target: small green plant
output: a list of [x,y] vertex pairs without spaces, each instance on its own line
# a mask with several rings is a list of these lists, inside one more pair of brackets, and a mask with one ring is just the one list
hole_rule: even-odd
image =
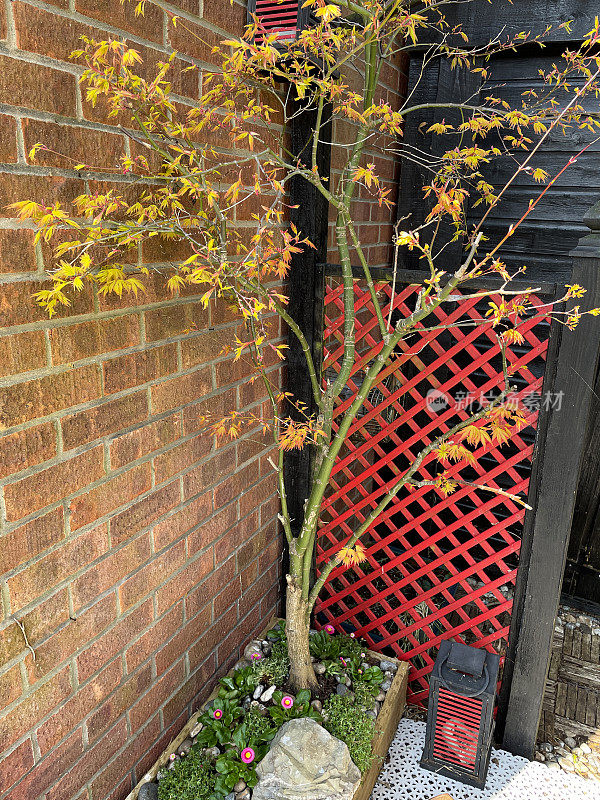
[[270,724],[269,720],[254,712],[248,712],[242,723],[236,727],[231,736],[231,742],[233,746],[217,758],[215,766],[219,774],[215,782],[215,792],[222,795],[227,795],[239,780],[245,781],[248,786],[253,788],[258,781],[255,766],[264,756],[268,749],[268,742],[275,736],[276,729]]
[[353,690],[355,694],[356,704],[370,708],[374,706],[374,699],[379,694],[384,678],[383,673],[379,667],[375,666],[364,668],[361,663],[358,667],[354,660],[349,663],[348,670],[353,683]]
[[259,682],[256,672],[252,665],[244,668],[236,670],[231,676],[226,676],[220,680],[221,687],[218,693],[218,699],[236,700],[247,695],[251,695]]
[[214,765],[209,761],[199,745],[195,743],[185,758],[177,760],[171,769],[167,770],[158,785],[158,800],[208,800],[214,797],[213,793],[216,775]]
[[370,766],[373,759],[371,745],[374,727],[374,721],[365,715],[349,696],[332,695],[326,702],[323,710],[324,726],[330,733],[345,742],[348,747],[352,759],[363,775]]
[[269,709],[269,713],[277,729],[290,720],[305,717],[309,717],[321,723],[322,719],[321,715],[310,705],[311,695],[309,690],[302,690],[293,698],[280,692],[273,693],[273,704]]
[[287,648],[287,642],[284,636],[277,641],[273,643],[272,650],[269,657],[254,662],[250,668],[253,672],[256,680],[255,686],[260,682],[266,682],[280,686],[284,683],[288,676],[290,665]]
[[361,657],[362,645],[356,638],[342,634],[333,635],[333,632],[329,632],[328,628],[333,626],[326,626],[326,628],[310,635],[310,655],[322,662],[338,662],[342,658],[348,660]]
[[231,740],[231,731],[234,721],[244,714],[243,709],[233,701],[218,698],[213,703],[199,718],[204,727],[199,733],[196,740],[202,747],[212,747],[216,745],[227,745]]

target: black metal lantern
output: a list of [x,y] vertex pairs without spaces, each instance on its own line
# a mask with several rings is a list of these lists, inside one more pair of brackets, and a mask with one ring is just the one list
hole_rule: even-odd
[[302,8],[303,0],[248,0],[247,13],[248,24],[253,23],[256,16],[262,28],[256,35],[257,41],[262,41],[265,36],[276,35],[277,41],[286,42],[294,40],[304,29],[315,21],[314,17],[309,8]]
[[500,656],[458,642],[442,641],[431,677],[425,746],[420,766],[478,788],[484,788],[489,763],[494,722],[493,715]]

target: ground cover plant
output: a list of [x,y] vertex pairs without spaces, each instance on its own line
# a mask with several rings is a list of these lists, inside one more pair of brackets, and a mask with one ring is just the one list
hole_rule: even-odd
[[[569,285],[556,303],[542,305],[510,286],[514,276],[502,259],[502,248],[565,168],[550,176],[535,161],[546,139],[577,126],[597,132],[600,122],[583,108],[597,96],[600,68],[598,20],[579,51],[565,50],[562,61],[542,76],[544,92],[526,90],[515,108],[489,92],[459,106],[462,121],[449,123],[443,116],[429,128],[448,146],[430,154],[401,143],[406,119],[424,109],[409,96],[396,107],[377,91],[380,73],[388,61],[423,46],[426,60],[445,59],[451,68],[483,74],[492,55],[542,38],[538,35],[499,36],[486,47],[470,48],[462,31],[447,22],[448,0],[426,0],[418,6],[401,0],[305,0],[317,23],[290,42],[264,31],[256,20],[242,37],[223,42],[219,49],[221,66],[203,71],[201,99],[190,110],[173,100],[169,80],[172,58],[158,65],[152,79],[140,76],[140,53],[121,42],[84,39],[74,58],[86,66],[81,80],[89,103],[107,102],[113,116],[119,116],[132,143],[132,154],[124,156],[119,169],[133,181],[127,192],[84,193],[69,207],[24,201],[15,205],[20,215],[38,225],[38,236],[57,244],[52,284],[36,296],[51,315],[90,283],[102,296],[141,292],[155,276],[136,261],[139,246],[152,240],[177,241],[185,252],[165,269],[164,293],[198,288],[204,305],[223,298],[235,308],[241,324],[230,351],[251,363],[270,400],[270,413],[245,413],[233,408],[220,417],[204,419],[207,435],[235,438],[248,429],[264,434],[278,450],[273,465],[281,502],[280,522],[289,550],[286,608],[287,652],[290,688],[296,693],[319,686],[310,657],[309,622],[319,592],[333,572],[360,562],[366,554],[361,539],[403,487],[428,487],[444,497],[465,485],[506,495],[521,505],[526,500],[492,484],[463,478],[453,467],[475,463],[489,447],[501,446],[528,423],[522,408],[509,402],[516,373],[509,351],[523,340],[520,328],[531,316],[545,315],[570,328],[599,309],[585,309],[584,287]],[[454,300],[459,290],[465,300],[487,301],[487,319],[492,321],[503,363],[504,382],[485,406],[465,419],[450,420],[443,434],[421,442],[410,465],[403,469],[392,464],[393,478],[382,487],[375,507],[358,519],[314,580],[313,565],[321,505],[329,489],[332,471],[353,423],[383,371],[398,369],[398,345],[416,332],[436,330],[435,309]],[[323,376],[303,332],[288,313],[285,282],[295,255],[315,244],[286,221],[290,183],[304,180],[325,198],[335,221],[335,245],[343,289],[342,359],[338,373]],[[372,152],[420,162],[430,174],[423,191],[424,222],[404,219],[395,234],[396,251],[417,254],[424,272],[415,310],[397,320],[380,300],[360,238],[352,204],[358,192],[370,193],[383,208],[392,205]],[[312,389],[310,407],[270,380],[269,366],[278,359],[285,361],[287,344],[272,338],[273,319],[280,317],[304,353]],[[284,476],[285,453],[303,447],[312,448],[312,480],[301,520],[290,518]],[[531,176],[531,202],[496,244],[485,238],[485,220],[501,205],[515,176]],[[368,359],[355,348],[354,265],[368,289],[377,318],[376,342]],[[333,119],[349,123],[350,141],[331,144],[342,165],[334,180],[320,172],[318,153]],[[316,115],[312,141],[302,157],[289,152],[284,126],[294,115],[310,111]],[[503,187],[487,181],[486,170],[500,158],[514,164],[514,174]],[[445,260],[449,239],[463,248],[460,267],[448,274]],[[238,224],[237,209],[251,200],[257,207],[249,226]],[[344,407],[349,378],[363,370],[361,385]],[[228,147],[213,145],[212,136],[226,132]],[[479,288],[482,278],[498,280],[493,291]],[[435,463],[431,479],[422,477],[421,467]],[[482,213],[474,223],[467,212],[478,205]],[[186,27],[186,22],[170,13],[172,25]],[[74,169],[84,174],[92,165],[76,164]],[[149,0],[141,0],[135,11],[142,14]],[[41,142],[32,149],[31,158],[45,145]]]
[[[231,674],[221,680],[216,698],[206,704],[198,719],[197,732],[184,757],[174,757],[159,774],[158,788],[159,800],[219,800],[227,795],[241,782],[251,789],[257,784],[256,766],[264,756],[278,729],[291,719],[309,717],[320,723],[332,734],[346,743],[352,759],[363,774],[372,762],[371,744],[376,716],[372,709],[374,695],[380,696],[384,673],[371,660],[358,640],[348,635],[313,631],[310,637],[311,654],[322,667],[318,692],[326,701],[322,704],[308,689],[290,694],[288,670],[281,670],[282,654],[288,649],[284,625],[279,624],[268,633],[268,654],[260,655],[258,640],[254,643],[251,663],[239,664]],[[265,691],[264,680],[276,675],[268,689],[269,699],[262,703],[258,699]],[[345,686],[349,691],[342,696],[336,693],[336,685]],[[329,681],[331,674],[345,682]]]

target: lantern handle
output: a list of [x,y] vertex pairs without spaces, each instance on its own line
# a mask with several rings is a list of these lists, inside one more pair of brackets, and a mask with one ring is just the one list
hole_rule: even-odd
[[[469,692],[460,692],[460,695],[469,698],[473,698],[479,696],[487,686],[489,682],[489,674],[487,664],[484,664],[481,684],[475,689]],[[449,651],[443,658],[440,664],[439,673],[439,678],[440,682],[447,690],[455,692],[457,690],[449,685],[442,676],[442,670],[446,661],[448,660],[451,651]]]

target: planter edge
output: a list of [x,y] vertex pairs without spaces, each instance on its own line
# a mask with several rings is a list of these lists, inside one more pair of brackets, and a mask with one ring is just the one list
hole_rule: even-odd
[[[409,665],[392,657],[384,656],[368,649],[368,654],[377,659],[385,659],[399,666],[376,721],[372,744],[374,756],[372,765],[363,776],[357,789],[353,796],[353,800],[368,800],[376,781],[405,707]],[[130,793],[126,796],[125,800],[137,800],[140,789],[146,783],[154,781],[158,772],[168,761],[171,754],[176,752],[181,743],[187,738],[201,715],[202,708],[193,713],[178,735],[170,742],[151,768],[144,775]],[[281,618],[274,616],[257,638],[263,638],[266,634]],[[218,683],[202,706],[214,699],[218,692]]]

